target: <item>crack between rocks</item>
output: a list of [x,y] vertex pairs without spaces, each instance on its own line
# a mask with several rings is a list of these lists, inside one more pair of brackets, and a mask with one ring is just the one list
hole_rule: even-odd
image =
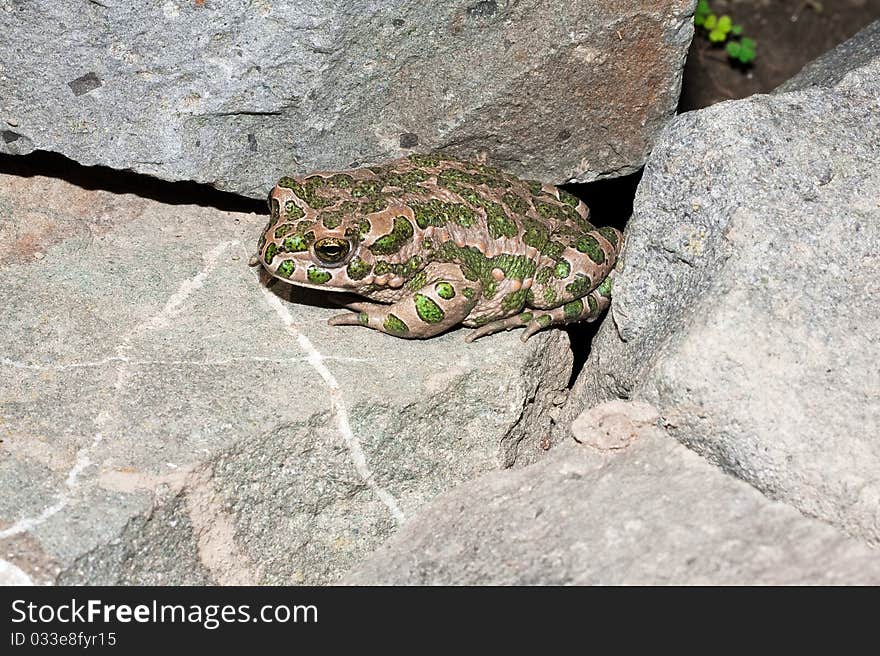
[[[267,214],[265,202],[243,194],[219,189],[204,183],[189,181],[171,181],[143,173],[118,169],[102,165],[84,165],[60,153],[41,150],[35,150],[27,154],[10,154],[0,153],[0,173],[22,177],[40,176],[59,179],[84,189],[107,191],[116,194],[134,194],[141,198],[151,199],[170,205],[195,205],[223,210],[247,213]],[[146,160],[146,164],[158,164]]]
[[206,115],[219,117],[238,116],[279,116],[283,114],[283,112],[279,110],[267,110],[263,111],[255,110],[242,110],[238,111],[214,112]]

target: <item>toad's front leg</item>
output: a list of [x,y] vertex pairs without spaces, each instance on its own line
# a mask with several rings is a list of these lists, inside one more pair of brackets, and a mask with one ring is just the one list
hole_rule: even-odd
[[478,301],[481,289],[480,283],[467,280],[457,265],[432,263],[424,271],[419,281],[420,286],[395,303],[389,305],[361,303],[356,306],[359,311],[337,315],[329,320],[330,325],[362,325],[392,335],[405,338],[426,338],[439,334],[460,323],[466,318]]

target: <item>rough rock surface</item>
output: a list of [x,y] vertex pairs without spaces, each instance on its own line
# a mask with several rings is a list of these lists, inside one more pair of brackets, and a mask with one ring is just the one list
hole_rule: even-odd
[[488,470],[538,457],[542,432],[549,428],[548,410],[570,377],[571,355],[565,332],[549,330],[523,345],[513,332],[466,344],[463,329],[426,342],[398,340],[363,328],[330,328],[324,321],[339,309],[290,302],[259,285],[256,271],[245,266],[266,218],[83,189],[56,179],[0,176],[0,391],[0,576],[1,580],[72,583],[320,583],[334,580],[392,533],[400,520],[438,493]]
[[415,150],[443,149],[468,158],[488,154],[492,163],[520,175],[556,183],[625,174],[641,167],[657,133],[675,112],[685,55],[691,38],[694,0],[593,0],[571,3],[476,0],[430,3],[402,0],[381,3],[345,0],[167,1],[27,2],[0,0],[0,152],[19,154],[38,149],[59,152],[79,162],[129,169],[171,180],[194,180],[260,198],[281,175],[386,161]]
[[[599,401],[620,396],[648,401],[660,409],[669,433],[773,497],[876,543],[880,541],[880,196],[880,55],[827,81],[824,66],[808,67],[793,91],[726,103],[678,116],[662,136],[649,161],[637,195],[620,273],[615,284],[612,319],[602,325],[589,358],[560,417],[560,425]],[[877,52],[879,31],[875,27],[854,37],[872,42],[843,45],[843,53]],[[851,63],[832,52],[838,71]],[[818,70],[816,86],[805,76]]]
[[880,580],[880,557],[875,550],[815,519],[806,518],[787,505],[769,500],[749,485],[726,474],[651,425],[658,414],[645,404],[633,410],[620,401],[593,409],[603,417],[584,418],[583,425],[606,423],[610,416],[634,438],[625,449],[596,448],[606,441],[601,431],[581,430],[579,439],[594,446],[565,444],[545,459],[526,468],[487,474],[433,500],[372,556],[342,580],[351,584],[877,584]]

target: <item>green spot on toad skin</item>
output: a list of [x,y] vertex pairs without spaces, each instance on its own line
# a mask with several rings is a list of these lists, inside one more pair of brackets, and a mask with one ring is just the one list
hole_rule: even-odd
[[525,230],[522,238],[524,243],[537,249],[542,253],[546,251],[549,239],[549,233],[547,229],[544,225],[537,221],[524,217],[523,222]]
[[565,289],[568,294],[574,297],[579,297],[588,293],[591,289],[592,284],[589,276],[582,274],[577,274],[574,281],[567,285],[566,285]]
[[617,232],[613,229],[609,227],[602,227],[598,228],[598,232],[610,242],[612,246],[616,248],[618,244],[618,236]]
[[565,203],[573,207],[577,207],[579,203],[578,198],[573,195],[565,190],[559,190],[560,200]]
[[465,227],[470,227],[474,224],[476,217],[475,213],[469,208],[462,204],[446,202],[436,199],[425,202],[413,202],[409,204],[413,211],[418,228],[425,229],[430,226],[443,227],[450,221]]
[[427,274],[425,271],[421,271],[408,280],[404,287],[410,290],[417,290],[423,288],[427,283]]
[[455,297],[455,290],[453,285],[447,282],[438,282],[435,286],[435,290],[438,296],[443,299],[447,300],[451,299]]
[[529,312],[524,312],[519,315],[519,320],[524,324],[531,322],[533,318],[533,314]]
[[501,302],[501,310],[507,313],[520,310],[523,306],[525,302],[528,289],[521,289],[515,292],[512,292],[504,296]]
[[354,257],[349,263],[346,269],[348,277],[353,280],[360,280],[366,277],[371,272],[371,266],[358,257]]
[[589,258],[599,265],[605,262],[605,255],[598,241],[590,235],[584,235],[577,240],[574,245],[577,250],[582,253],[586,253]]
[[568,205],[551,202],[544,202],[536,201],[535,206],[540,216],[546,219],[553,219],[559,222],[564,222],[569,221],[581,228],[582,231],[588,231],[596,229],[590,222],[586,220],[572,207]]
[[285,215],[287,219],[294,220],[304,217],[304,212],[293,200],[289,200],[285,202]]
[[[291,189],[296,196],[303,200],[311,207],[320,209],[331,205],[333,201],[321,197],[316,194],[316,190],[326,184],[325,179],[320,176],[311,176],[305,180],[305,184],[301,184],[292,178],[288,177],[283,177],[278,183],[279,186]],[[289,207],[286,202],[285,207],[285,211],[293,211]]]
[[374,264],[373,273],[377,275],[391,274],[401,276],[408,279],[414,275],[422,266],[423,261],[420,256],[416,255],[403,263],[390,262],[385,260],[379,260]]
[[412,224],[403,216],[399,216],[394,219],[393,228],[391,232],[378,238],[369,248],[372,253],[379,255],[389,255],[398,252],[403,245],[413,236],[414,232]]
[[460,162],[464,167],[470,171],[475,171],[482,183],[490,187],[499,188],[508,188],[511,186],[505,174],[497,168],[483,164],[471,162]]
[[365,197],[370,197],[374,198],[380,195],[382,190],[383,184],[382,180],[376,179],[374,180],[362,180],[354,183],[351,192],[352,197],[358,198]]
[[596,290],[600,295],[607,298],[611,297],[612,286],[613,282],[610,277],[606,277],[599,285]]
[[515,194],[511,193],[505,193],[502,198],[503,201],[511,211],[521,215],[525,215],[532,208],[526,200]]
[[565,221],[566,217],[562,207],[546,202],[535,201],[535,208],[540,216],[546,219],[554,219],[558,221]]
[[427,323],[435,324],[440,322],[444,319],[445,315],[442,309],[430,298],[422,294],[414,294],[414,300],[417,314],[421,320]]
[[344,174],[336,174],[329,179],[328,184],[331,186],[339,188],[350,188],[353,183],[353,179],[350,175]]
[[282,246],[284,252],[300,252],[308,250],[310,242],[310,240],[304,236],[294,235],[284,239]]
[[501,177],[500,172],[492,172],[468,173],[456,168],[448,168],[440,172],[437,177],[438,184],[451,188],[462,185],[472,185],[474,186],[484,184],[490,187],[508,187],[509,183]]
[[536,320],[541,327],[544,328],[548,327],[552,322],[551,315],[547,314],[539,315]]
[[295,227],[291,224],[282,224],[275,229],[274,233],[274,237],[277,239],[281,238],[291,230]]
[[295,264],[293,260],[284,260],[279,266],[277,270],[277,274],[287,278],[289,278],[293,272],[295,268]]
[[523,280],[533,275],[536,268],[536,264],[524,256],[516,255],[502,254],[485,261],[491,265],[490,271],[495,268],[499,268],[505,273],[505,277],[518,280]]
[[539,269],[535,277],[536,282],[541,284],[545,284],[549,281],[551,276],[553,272],[553,268],[549,267],[543,267]]
[[392,313],[389,313],[384,321],[383,326],[387,332],[397,335],[404,335],[409,332],[409,328],[405,322]]
[[400,188],[406,191],[415,192],[425,191],[424,187],[419,187],[418,183],[428,179],[428,174],[421,170],[416,169],[400,173],[392,172],[384,174],[382,178],[385,186],[396,187]]
[[474,298],[476,293],[475,289],[468,287],[466,287],[462,289],[462,295],[469,299],[473,299]]
[[482,315],[477,317],[476,317],[471,320],[475,327],[479,327],[487,324],[495,320],[495,317],[492,315]]
[[329,272],[311,265],[307,271],[307,278],[310,283],[317,284],[323,284],[330,280],[333,275]]
[[275,243],[271,243],[267,248],[265,253],[264,260],[267,265],[271,265],[274,258],[278,251],[278,247]]
[[360,324],[364,326],[368,326],[369,322],[369,316],[366,312],[362,312],[358,314],[358,320]]
[[388,207],[388,200],[383,196],[379,196],[377,197],[368,199],[361,203],[360,208],[361,213],[368,214],[378,212],[384,210]]
[[552,259],[557,260],[561,259],[562,254],[566,247],[565,245],[560,242],[551,241],[544,247],[543,253]]
[[539,181],[531,180],[526,180],[524,181],[528,186],[529,190],[531,194],[537,196],[543,194],[542,185]]
[[481,207],[485,198],[472,188],[450,183],[451,184],[447,184],[447,188],[456,193],[463,199],[475,206]]
[[492,201],[485,201],[483,206],[486,211],[487,219],[487,226],[491,238],[496,239],[503,237],[511,238],[517,235],[517,227],[515,222],[507,216],[501,205]]
[[570,265],[567,260],[563,260],[558,262],[553,270],[553,275],[558,279],[563,279],[567,277],[570,273],[571,269]]
[[433,261],[458,263],[466,279],[474,281],[479,280],[482,284],[482,297],[489,299],[493,298],[498,288],[498,281],[492,276],[492,269],[499,268],[504,272],[506,278],[524,280],[534,274],[536,264],[524,256],[516,255],[502,254],[492,258],[488,258],[477,248],[473,246],[458,247],[451,240],[438,244],[432,256]]
[[552,305],[556,303],[557,299],[557,294],[555,290],[551,287],[545,287],[543,292],[544,300],[548,305]]
[[584,308],[583,303],[581,299],[577,299],[565,304],[563,310],[566,321],[577,321],[580,317]]
[[360,219],[352,226],[347,228],[345,232],[345,236],[350,239],[362,242],[370,232],[371,228],[370,222],[366,219]]
[[439,154],[414,154],[409,155],[408,159],[417,166],[432,167],[437,166],[442,160]]
[[591,313],[595,313],[598,308],[598,303],[593,296],[588,296],[587,299],[589,307]]
[[337,228],[341,224],[342,220],[341,214],[338,212],[326,212],[321,215],[321,220],[324,227],[330,230]]

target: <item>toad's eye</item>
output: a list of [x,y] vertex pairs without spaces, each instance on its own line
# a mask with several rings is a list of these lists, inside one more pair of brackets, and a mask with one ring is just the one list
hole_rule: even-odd
[[331,237],[322,239],[316,242],[314,246],[314,251],[317,258],[325,265],[337,265],[343,262],[349,253],[351,248],[349,242],[345,239]]

